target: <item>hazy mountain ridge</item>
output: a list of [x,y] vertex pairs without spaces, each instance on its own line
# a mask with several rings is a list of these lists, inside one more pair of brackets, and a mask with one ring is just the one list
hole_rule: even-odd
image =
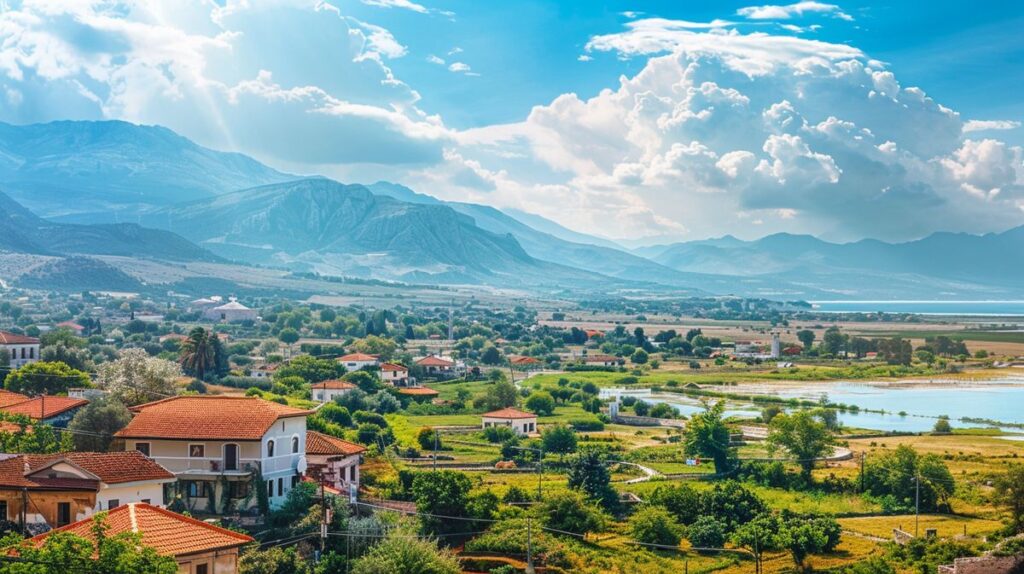
[[201,146],[167,128],[156,126],[141,126],[119,121],[59,121],[43,124],[15,125],[0,123],[0,187],[23,204],[31,201],[33,211],[46,216],[114,209],[126,205],[163,205],[206,197],[227,191],[294,179],[292,175],[281,173],[243,154],[215,151]]

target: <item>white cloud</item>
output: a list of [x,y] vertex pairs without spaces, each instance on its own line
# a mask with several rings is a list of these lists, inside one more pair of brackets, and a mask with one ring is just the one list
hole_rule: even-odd
[[582,54],[577,57],[577,61],[583,62],[587,62],[592,61],[592,57],[586,54]]
[[1018,128],[1022,125],[1020,121],[1004,120],[968,120],[963,127],[965,133],[988,130],[1009,130]]
[[846,13],[837,5],[811,1],[802,1],[787,5],[768,5],[744,7],[737,10],[737,14],[749,19],[762,20],[784,20],[803,16],[809,13],[827,14],[848,21],[852,21],[853,17]]
[[448,66],[448,70],[452,72],[461,73],[471,72],[471,67],[463,62],[454,62]]
[[409,10],[416,12],[425,14],[429,12],[429,9],[422,5],[408,0],[361,0],[362,3],[367,5],[386,8],[397,8]]
[[443,65],[446,63],[444,59],[432,54],[426,58],[427,62],[438,65]]

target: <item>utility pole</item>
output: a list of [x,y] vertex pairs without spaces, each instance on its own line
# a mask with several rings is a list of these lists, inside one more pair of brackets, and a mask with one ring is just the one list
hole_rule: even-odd
[[321,535],[320,554],[319,559],[322,559],[325,552],[325,550],[328,526],[326,501],[324,480],[322,474],[319,479],[321,490]]
[[543,464],[543,449],[542,447],[538,449],[538,503],[542,498],[542,486]]
[[525,570],[526,574],[534,574],[535,572],[532,553],[532,517],[527,517],[528,526],[527,533],[527,564]]
[[915,492],[915,537],[918,537],[919,531],[919,513],[920,491],[920,473],[915,478],[915,483],[916,487]]
[[860,492],[863,493],[865,489],[865,473],[864,475],[865,467],[866,451],[862,452],[860,468]]
[[438,432],[436,428],[432,429],[434,446],[433,447],[433,471],[436,472],[437,470],[437,462],[438,440]]

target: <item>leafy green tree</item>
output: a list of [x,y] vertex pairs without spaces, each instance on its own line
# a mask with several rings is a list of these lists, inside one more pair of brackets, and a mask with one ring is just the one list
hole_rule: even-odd
[[717,483],[712,489],[706,491],[701,494],[701,515],[717,517],[723,524],[727,534],[731,533],[740,525],[748,522],[757,516],[767,511],[767,506],[757,495],[734,480]]
[[540,416],[549,416],[555,411],[555,402],[551,394],[543,391],[538,391],[533,393],[526,399],[525,404],[526,408]]
[[307,355],[301,355],[278,367],[274,374],[274,381],[289,377],[299,377],[308,383],[315,383],[337,378],[345,374],[344,366],[333,360],[314,357]]
[[353,563],[352,574],[390,574],[405,573],[428,574],[459,574],[462,570],[460,563],[451,550],[438,548],[438,542],[414,537],[415,533],[413,529],[406,527],[393,529],[385,539],[375,546],[365,555]]
[[[435,472],[418,472],[413,479],[411,489],[419,513],[451,517],[467,517],[467,505],[472,484],[466,473],[450,470],[443,470]],[[425,531],[433,534],[458,532],[466,529],[468,522],[427,516],[422,516],[421,520]]]
[[635,364],[643,364],[647,363],[649,358],[649,354],[642,348],[638,347],[631,355],[630,358],[631,362]]
[[[915,497],[919,494],[920,508],[922,512],[931,512],[944,508],[948,508],[949,500],[955,488],[955,480],[941,458],[933,454],[922,455],[907,445],[901,445],[894,450],[869,458],[865,466],[864,476],[865,488],[868,493],[877,497],[887,497],[895,509],[912,510],[915,506]],[[920,493],[917,492],[916,482],[920,477]]]
[[716,549],[724,546],[726,539],[726,528],[722,521],[712,515],[705,515],[700,517],[692,524],[687,527],[686,532],[686,536],[693,547],[698,548]]
[[426,450],[441,450],[443,447],[440,434],[437,430],[430,427],[422,427],[417,434],[417,441],[421,449]]
[[514,384],[504,379],[500,379],[488,387],[484,395],[477,397],[474,401],[474,406],[479,409],[488,410],[495,410],[507,407],[511,407],[515,406],[518,400],[518,392]]
[[806,350],[810,350],[812,347],[815,340],[816,336],[814,332],[810,330],[805,329],[797,332],[796,335],[798,339],[804,346]]
[[308,574],[310,571],[307,563],[294,547],[289,548],[276,547],[265,550],[252,549],[244,551],[240,556],[238,574]]
[[64,363],[39,361],[25,365],[9,373],[4,383],[8,391],[33,395],[66,393],[68,389],[80,387],[91,387],[89,376],[84,372],[73,369]]
[[806,569],[805,563],[808,556],[814,554],[819,554],[833,551],[840,542],[841,527],[834,518],[825,516],[816,516],[784,515],[781,536],[781,545],[789,551],[797,569],[802,571]]
[[106,522],[107,513],[101,512],[94,516],[91,530],[92,540],[64,532],[59,532],[49,535],[41,546],[25,543],[20,536],[13,534],[3,539],[0,543],[5,555],[15,548],[20,560],[6,562],[0,571],[12,574],[63,574],[73,572],[77,574],[177,574],[178,566],[172,557],[162,556],[152,548],[141,544],[141,534],[125,532],[114,535],[108,535],[109,528]]
[[386,361],[391,359],[397,349],[397,344],[392,339],[375,335],[368,335],[365,338],[355,341],[352,346],[353,351],[377,356]]
[[480,357],[481,362],[487,365],[499,365],[502,361],[502,357],[500,352],[495,346],[487,346],[484,350]]
[[573,489],[582,490],[593,500],[597,501],[606,509],[610,510],[618,507],[619,501],[617,492],[610,484],[610,473],[604,456],[593,449],[578,453],[569,459],[568,470],[568,486]]
[[296,329],[290,327],[281,330],[278,334],[278,339],[285,344],[290,346],[296,343],[300,339],[300,335]]
[[681,538],[681,529],[670,513],[663,508],[656,506],[646,506],[634,514],[629,520],[628,524],[630,535],[634,540],[644,543],[665,546],[678,546]]
[[182,369],[173,362],[149,356],[144,350],[136,348],[122,351],[119,359],[99,365],[97,384],[119,401],[130,406],[167,398],[177,394],[176,379],[182,375]]
[[541,438],[544,450],[546,452],[558,454],[566,454],[575,452],[577,445],[576,433],[569,425],[559,424],[545,427],[541,434]]
[[10,423],[6,431],[0,431],[0,452],[8,453],[47,454],[58,452],[66,452],[74,449],[74,444],[70,433],[57,433],[52,426],[34,422],[25,415],[0,412],[0,421]]
[[564,491],[551,495],[547,495],[541,502],[537,510],[545,525],[549,528],[582,535],[587,533],[601,530],[605,523],[605,518],[598,508],[588,503],[586,499],[578,492],[572,491]]
[[661,506],[671,513],[680,524],[689,524],[695,521],[701,514],[701,497],[694,488],[686,484],[678,484],[674,485],[658,485],[647,499],[652,504]]
[[837,356],[844,352],[847,344],[848,336],[844,335],[837,326],[833,326],[825,331],[822,345],[822,349],[827,355]]
[[732,543],[741,548],[746,548],[754,555],[755,563],[755,572],[760,574],[762,558],[764,552],[780,550],[784,541],[782,535],[782,523],[778,514],[769,512],[760,514],[751,520],[738,526],[731,536]]
[[109,448],[115,433],[125,427],[131,419],[131,413],[123,403],[112,397],[108,397],[93,401],[78,411],[68,425],[74,440],[75,450],[90,452],[106,452]]
[[343,380],[356,385],[364,392],[370,394],[377,392],[381,387],[380,381],[375,375],[363,370],[357,370],[344,375]]
[[940,416],[936,421],[933,427],[933,432],[943,434],[947,434],[952,432],[952,428],[950,424],[949,418],[945,416]]
[[783,448],[793,456],[801,467],[804,478],[810,481],[812,471],[816,460],[831,454],[835,439],[824,423],[817,420],[810,411],[798,411],[792,414],[781,414],[773,418],[769,428],[768,443],[772,448]]
[[74,346],[68,346],[63,341],[54,345],[43,347],[40,353],[40,360],[47,362],[62,362],[77,370],[88,371],[92,369],[93,363],[89,350],[85,348]]
[[723,419],[726,401],[722,400],[713,404],[705,403],[705,411],[693,415],[686,426],[683,444],[685,452],[691,456],[698,456],[710,458],[714,461],[716,473],[723,473],[732,469],[735,453],[730,447],[730,432]]
[[1024,532],[1024,464],[1014,464],[1009,466],[1006,473],[1001,475],[996,478],[993,485],[995,489],[995,501],[1009,510],[1013,530],[1017,533]]

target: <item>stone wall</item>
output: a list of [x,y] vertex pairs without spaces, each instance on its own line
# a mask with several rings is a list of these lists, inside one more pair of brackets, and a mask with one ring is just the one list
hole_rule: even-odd
[[939,566],[938,570],[939,574],[1011,574],[1024,564],[1024,554],[1014,556],[987,556],[964,558],[957,558],[952,565]]

